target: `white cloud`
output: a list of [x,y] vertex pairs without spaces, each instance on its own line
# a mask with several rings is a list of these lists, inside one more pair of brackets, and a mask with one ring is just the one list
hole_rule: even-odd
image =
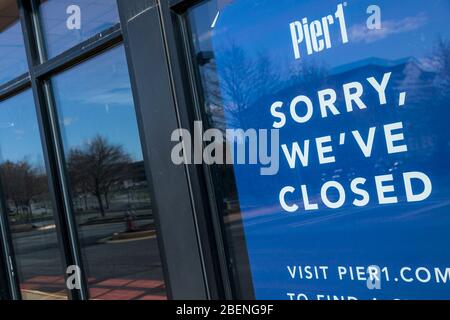
[[69,117],[67,117],[63,119],[63,125],[66,126],[70,126],[74,121],[74,119]]
[[419,15],[411,17],[407,17],[399,20],[390,20],[382,21],[382,28],[379,30],[371,30],[367,28],[366,24],[362,24],[356,25],[350,28],[349,32],[351,41],[356,42],[362,42],[369,43],[381,40],[391,35],[414,31],[425,25],[427,21],[427,17],[423,14],[419,14]]

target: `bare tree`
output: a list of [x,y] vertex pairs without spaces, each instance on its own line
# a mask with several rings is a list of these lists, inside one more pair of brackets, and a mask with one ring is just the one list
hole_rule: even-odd
[[232,121],[232,126],[243,128],[247,128],[249,124],[249,118],[254,119],[254,114],[250,115],[251,108],[258,100],[267,95],[272,93],[276,90],[275,85],[278,83],[279,77],[276,73],[270,58],[261,52],[253,55],[248,54],[244,49],[231,42],[222,50],[220,50],[219,56],[215,57],[211,56],[208,60],[202,59],[202,75],[206,84],[205,88],[206,99],[209,104],[208,108],[213,122],[223,122],[224,114],[224,110],[228,115],[228,121]]
[[[122,145],[116,145],[111,143],[104,137],[98,135],[90,141],[86,143],[80,148],[75,148],[70,150],[67,163],[73,189],[81,193],[91,193],[96,197],[102,217],[105,217],[105,207],[109,210],[109,194],[113,185],[117,184],[124,179],[124,176],[129,167],[131,162],[131,158],[123,149]],[[102,196],[106,200],[104,205]]]
[[434,59],[437,66],[438,72],[436,80],[436,84],[441,95],[444,99],[448,99],[450,95],[450,42],[441,39],[438,43],[435,50]]

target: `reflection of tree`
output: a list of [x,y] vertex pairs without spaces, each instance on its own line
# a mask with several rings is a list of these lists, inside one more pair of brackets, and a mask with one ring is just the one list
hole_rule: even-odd
[[[248,121],[247,117],[249,109],[260,97],[265,96],[273,92],[274,86],[277,81],[278,77],[275,73],[270,58],[263,54],[258,54],[254,57],[249,56],[243,49],[233,44],[232,44],[220,53],[220,81],[217,74],[217,63],[215,58],[204,65],[202,69],[204,78],[208,84],[206,88],[207,99],[210,104],[209,113],[215,113],[211,108],[219,108],[226,112],[232,121],[234,126],[242,128],[247,128]],[[225,115],[209,114],[209,116],[223,117]]]
[[[216,58],[210,53],[200,53],[198,57],[200,60],[202,77],[205,83],[203,87],[207,104],[208,116],[214,127],[222,128],[226,127],[249,128],[251,122],[253,128],[258,122],[259,117],[265,114],[275,96],[285,94],[282,88],[291,88],[295,86],[298,92],[304,92],[320,86],[326,80],[327,69],[313,62],[297,64],[290,67],[284,78],[281,66],[275,65],[275,59],[263,53],[251,54],[233,43],[228,45],[222,50],[216,51]],[[256,113],[254,112],[263,108],[264,112]],[[227,113],[227,125],[224,118]],[[263,128],[268,124],[262,124]],[[209,55],[208,59],[204,59]]]
[[[256,129],[261,128],[270,128],[268,113],[272,103],[278,99],[284,101],[286,95],[292,95],[292,92],[305,94],[322,85],[326,81],[327,69],[313,62],[296,64],[287,70],[281,68],[283,64],[275,58],[263,53],[251,53],[231,41],[220,50],[216,50],[214,54],[210,52],[200,52],[197,57],[203,82],[202,90],[205,101],[208,126],[224,130],[228,128]],[[220,165],[216,173],[218,174],[217,181],[222,185],[221,189],[227,193],[222,196],[229,200],[236,199],[237,192],[235,186],[234,174],[232,165]],[[286,92],[286,88],[290,88],[291,92]]]
[[286,87],[296,87],[298,91],[302,91],[303,93],[316,91],[327,79],[328,73],[328,69],[324,66],[313,61],[311,62],[304,62],[300,64],[295,65],[290,72],[291,76],[287,80]]
[[[67,162],[72,185],[74,192],[85,196],[90,193],[94,195],[98,202],[100,212],[103,217],[105,216],[105,208],[109,209],[109,193],[114,185],[121,181],[131,162],[131,158],[123,149],[122,145],[115,145],[111,143],[104,137],[98,135],[84,145],[80,148],[74,148],[70,150]],[[103,197],[105,200],[105,205],[103,202]]]
[[408,107],[411,111],[409,115],[409,120],[413,125],[416,135],[415,139],[410,142],[411,147],[421,151],[426,157],[428,162],[431,158],[436,165],[435,170],[444,170],[447,166],[449,150],[448,118],[450,114],[450,110],[448,107],[450,99],[450,42],[441,40],[435,44],[433,52],[431,54],[420,59],[411,59],[406,66],[404,72],[404,76],[400,83],[400,90],[408,92]]
[[441,160],[442,168],[446,168],[449,154],[448,154],[450,147],[449,143],[448,124],[450,93],[450,42],[441,40],[437,45],[433,57],[436,68],[436,76],[433,85],[434,92],[427,97],[431,100],[427,104],[434,107],[433,118],[433,126],[441,133],[437,137],[437,151],[436,158]]
[[5,198],[6,198],[8,203],[14,205],[16,213],[21,213],[25,207],[28,215],[28,220],[31,221],[32,215],[32,204],[34,200],[41,195],[47,193],[46,177],[39,169],[34,167],[28,162],[28,161],[25,160],[17,162],[6,161],[0,165],[1,177],[3,185]]

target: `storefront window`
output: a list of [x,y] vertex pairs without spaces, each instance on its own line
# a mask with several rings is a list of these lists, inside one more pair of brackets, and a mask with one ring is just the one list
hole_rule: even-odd
[[25,53],[24,41],[21,26],[19,19],[19,11],[17,5],[17,1],[8,0],[0,2],[0,85],[1,85],[19,76],[28,70],[27,59]]
[[64,0],[40,0],[41,3],[39,9],[43,31],[47,49],[47,57],[51,58],[67,50],[81,42],[113,26],[119,22],[117,4],[115,0],[78,0],[74,1]]
[[445,1],[384,1],[212,0],[202,2],[189,10],[186,17],[191,38],[192,56],[196,66],[202,101],[204,129],[219,128],[236,156],[241,149],[248,153],[227,165],[215,164],[212,169],[227,238],[231,270],[237,293],[247,298],[328,300],[343,299],[450,299],[450,289],[445,283],[449,260],[450,200],[450,133],[448,124],[450,117],[450,31],[448,19],[450,4]]
[[12,234],[15,257],[18,269],[22,298],[35,300],[66,299],[65,280],[56,232],[55,220],[49,194],[46,172],[35,108],[31,91],[27,91],[0,103],[0,177],[5,204]]
[[68,174],[70,180],[72,203],[76,216],[91,299],[116,299],[120,300],[143,299],[166,299],[166,294],[161,261],[156,236],[155,223],[146,175],[126,60],[123,46],[118,46],[52,78],[52,84],[63,141]]

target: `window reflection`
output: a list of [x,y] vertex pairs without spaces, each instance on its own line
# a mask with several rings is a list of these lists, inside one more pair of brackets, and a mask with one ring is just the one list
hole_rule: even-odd
[[78,228],[83,248],[83,255],[88,277],[91,299],[162,299],[166,297],[161,263],[156,238],[154,221],[133,102],[128,72],[123,47],[119,46],[55,77],[52,81],[66,156],[67,169],[70,178],[73,206],[77,216]]
[[13,237],[13,242],[19,274],[21,291],[24,299],[62,299],[66,298],[64,274],[60,258],[52,208],[49,198],[47,179],[39,136],[39,131],[32,94],[29,90],[10,99],[0,103],[0,175],[11,229]]
[[[280,143],[290,145],[295,141],[342,132],[343,128],[365,128],[401,121],[407,130],[408,153],[393,159],[384,154],[378,141],[378,150],[370,160],[361,158],[350,148],[336,151],[336,165],[320,166],[311,165],[291,171],[283,157],[277,174],[272,177],[262,177],[258,166],[218,165],[212,168],[215,188],[226,231],[230,263],[237,290],[245,298],[252,298],[250,280],[257,299],[286,299],[286,291],[309,293],[300,282],[290,281],[285,275],[285,265],[318,263],[331,266],[341,263],[352,265],[377,259],[387,265],[439,265],[449,257],[448,247],[439,245],[448,242],[448,216],[449,184],[448,161],[450,154],[448,123],[450,94],[450,35],[448,25],[449,2],[436,0],[427,2],[409,1],[407,6],[395,1],[375,1],[382,9],[383,28],[367,30],[367,9],[374,1],[347,1],[346,13],[350,42],[344,45],[333,45],[333,49],[295,59],[288,23],[307,17],[310,22],[337,7],[342,1],[211,0],[202,2],[188,10],[187,19],[201,88],[205,125],[223,130],[233,128],[272,129],[275,118],[271,116],[270,107],[274,101],[288,102],[299,94],[315,98],[319,89],[332,88],[339,92],[345,83],[353,81],[363,82],[370,77],[382,78],[385,73],[391,73],[390,85],[386,91],[389,100],[385,107],[377,109],[378,97],[371,91],[364,92],[363,99],[369,107],[366,113],[344,113],[328,122],[316,115],[306,124],[287,123],[280,131]],[[366,177],[390,173],[396,175],[419,168],[433,175],[433,199],[416,207],[401,204],[397,207],[371,207],[358,212],[350,203],[342,213],[331,215],[324,205],[315,214],[299,214],[288,217],[280,207],[279,190],[285,185],[314,187],[317,192],[309,197],[315,200],[322,183],[329,180],[349,181],[358,176]],[[408,291],[408,298],[441,298],[450,294],[433,286]],[[314,288],[347,290],[352,287],[331,281],[318,283],[310,291],[314,294]],[[392,287],[379,292],[377,298],[388,299],[404,295],[405,291]],[[401,91],[408,93],[407,108],[398,108],[396,99]],[[345,103],[343,94],[337,94],[336,105]],[[358,298],[373,299],[366,291]],[[302,207],[303,202],[300,198],[292,202]],[[364,214],[364,220],[353,213]],[[240,226],[242,220],[244,225],[245,234]],[[343,252],[352,254],[344,257]]]
[[19,17],[19,11],[17,5],[17,1],[13,0],[0,1],[0,85],[11,80],[27,71],[27,61],[25,53],[24,42]]
[[44,36],[46,42],[47,54],[49,58],[53,57],[102,31],[114,26],[119,20],[116,0],[42,0],[39,8]]

